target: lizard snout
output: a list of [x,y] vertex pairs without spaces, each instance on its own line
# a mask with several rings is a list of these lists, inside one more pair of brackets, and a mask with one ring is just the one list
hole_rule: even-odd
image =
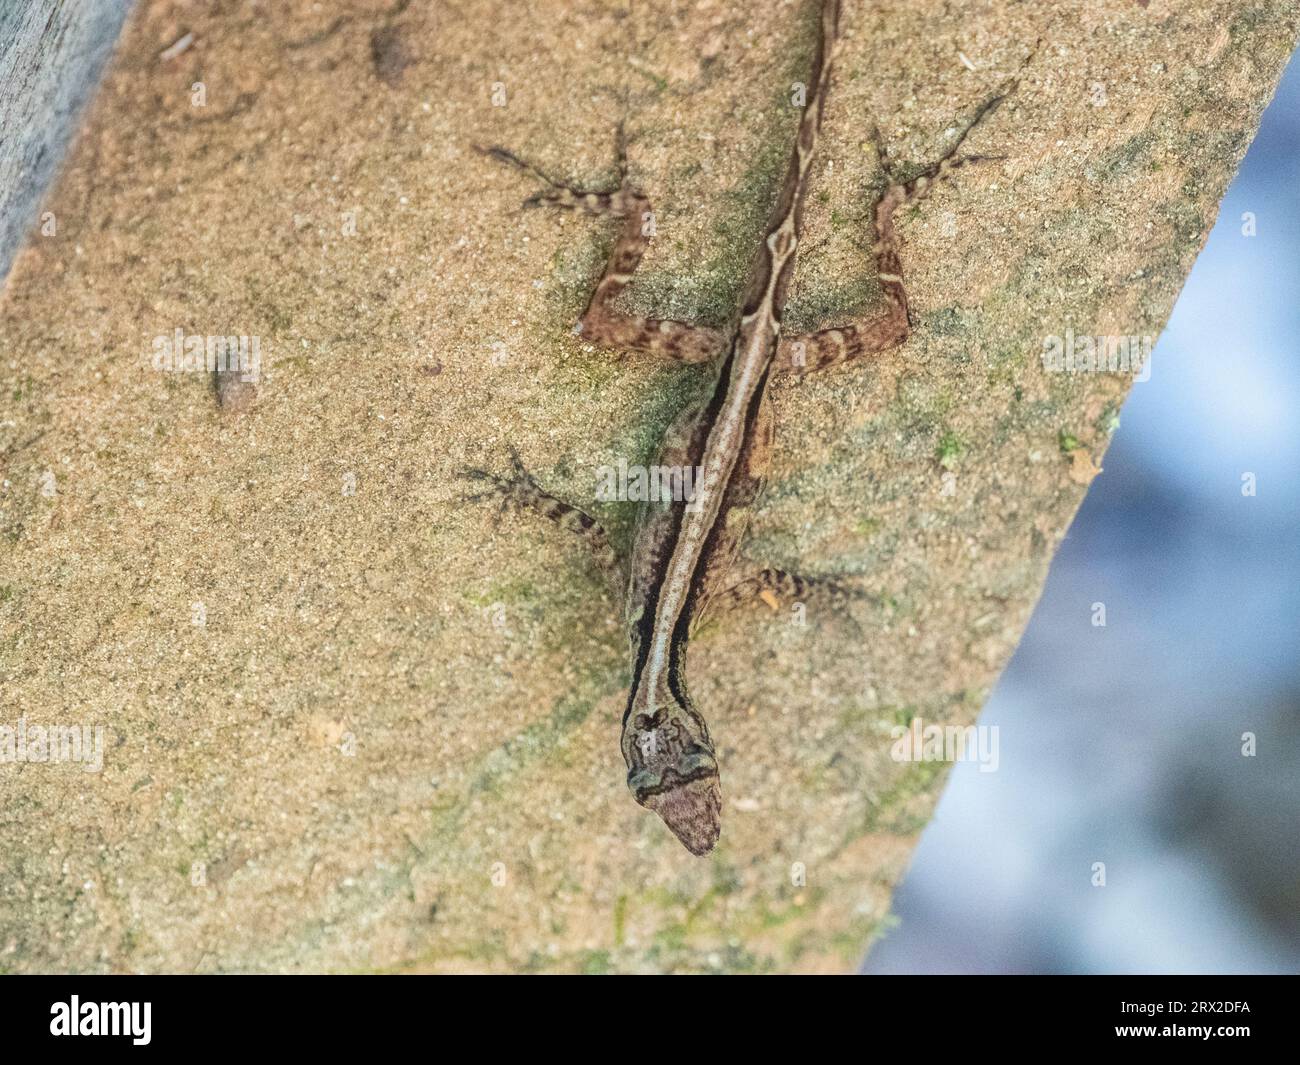
[[720,780],[717,770],[713,770],[684,779],[669,770],[659,788],[635,795],[639,803],[657,814],[680,841],[693,855],[702,856],[714,848],[720,835],[722,806]]

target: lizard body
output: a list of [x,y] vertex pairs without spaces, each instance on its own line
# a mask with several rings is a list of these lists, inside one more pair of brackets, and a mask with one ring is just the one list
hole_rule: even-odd
[[[799,243],[801,219],[839,32],[840,0],[824,0],[820,14],[820,33],[796,140],[779,194],[750,267],[741,307],[727,331],[618,313],[610,302],[628,284],[648,242],[641,223],[650,201],[625,181],[612,193],[583,192],[554,181],[503,148],[481,149],[488,155],[541,177],[550,187],[526,201],[624,218],[623,230],[579,327],[584,337],[609,346],[645,350],[683,362],[717,361],[718,372],[707,400],[684,411],[665,436],[658,461],[661,466],[699,469],[692,499],[647,503],[635,535],[630,569],[626,574],[626,615],[631,651],[631,687],[622,727],[621,748],[628,770],[628,785],[638,803],[654,811],[694,855],[712,850],[720,835],[722,799],[718,760],[706,721],[688,695],[685,673],[687,644],[695,621],[725,587],[751,505],[767,469],[773,427],[767,388],[776,372],[809,372],[898,345],[908,334],[909,324],[893,217],[896,208],[922,196],[952,168],[981,157],[954,155],[965,136],[1002,98],[985,103],[945,156],[908,183],[892,182],[875,203],[875,254],[886,311],[876,319],[795,338],[782,337],[782,318]],[[608,566],[613,555],[603,531],[590,517],[542,492],[517,462],[513,478],[472,471],[471,476],[491,480],[509,501],[541,512],[585,536]],[[779,571],[767,570],[737,586],[805,588],[803,581]]]
[[691,701],[685,683],[686,647],[694,615],[701,606],[705,587],[700,580],[712,557],[729,554],[738,530],[727,528],[727,515],[735,501],[732,490],[742,491],[765,472],[772,430],[766,389],[781,334],[781,320],[798,247],[802,209],[830,76],[832,51],[838,35],[839,1],[830,0],[823,6],[821,30],[805,107],[782,189],[750,269],[744,302],[708,403],[683,434],[692,444],[704,437],[698,458],[690,453],[687,464],[699,467],[701,476],[691,503],[675,503],[670,521],[645,521],[637,539],[665,562],[631,599],[633,672],[629,703],[624,716],[622,750],[629,769],[629,785],[638,802],[656,811],[694,854],[707,853],[717,841],[721,820],[721,789],[717,761],[705,721]]

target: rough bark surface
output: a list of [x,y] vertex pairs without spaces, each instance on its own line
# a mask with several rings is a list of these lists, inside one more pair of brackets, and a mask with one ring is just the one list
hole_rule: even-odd
[[[628,796],[616,739],[627,677],[618,607],[578,546],[536,520],[463,503],[459,468],[503,463],[512,443],[542,483],[573,500],[592,500],[599,465],[649,460],[664,425],[704,386],[704,376],[593,350],[570,332],[614,233],[598,221],[519,208],[535,183],[474,153],[473,142],[504,143],[557,175],[594,184],[614,179],[614,126],[625,118],[632,174],[654,200],[657,235],[630,297],[660,313],[720,322],[729,313],[791,142],[793,84],[805,76],[815,22],[808,2],[456,3],[140,5],[49,205],[61,219],[57,237],[33,237],[8,280],[0,332],[4,385],[0,426],[0,723],[103,725],[104,767],[0,761],[0,970],[796,970],[849,968],[886,923],[891,895],[943,785],[942,767],[890,759],[891,727],[911,721],[970,724],[1021,634],[1059,542],[1104,454],[1129,377],[1044,372],[1045,336],[1159,333],[1295,42],[1295,5],[1284,1],[846,2],[846,28],[792,311],[795,326],[844,319],[874,304],[866,217],[877,172],[867,133],[877,120],[897,160],[927,161],[971,108],[1015,75],[1020,87],[971,144],[1004,159],[966,170],[901,222],[915,335],[890,356],[777,390],[778,455],[746,555],[793,571],[860,575],[872,594],[845,610],[756,609],[717,620],[692,644],[692,689],[720,745],[727,805],[721,846],[696,860]],[[260,336],[263,368],[256,404],[239,414],[217,408],[210,374],[155,370],[153,340],[174,333]],[[637,504],[595,507],[625,543]],[[194,45],[170,60],[159,53],[188,31]]]
[[0,4],[0,279],[4,278],[24,237],[37,223],[35,210],[65,150],[82,107],[95,88],[129,9],[130,0],[99,0],[92,4],[63,4],[56,0],[24,0]]

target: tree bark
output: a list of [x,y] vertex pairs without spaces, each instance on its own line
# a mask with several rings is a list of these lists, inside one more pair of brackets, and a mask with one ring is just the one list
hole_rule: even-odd
[[[588,184],[615,180],[615,127],[625,122],[631,173],[655,204],[656,237],[629,295],[638,308],[719,323],[730,314],[788,151],[816,24],[808,3],[509,4],[467,0],[423,6],[214,5],[176,22],[170,4],[140,3],[62,178],[49,195],[58,235],[32,238],[9,279],[1,325],[4,489],[0,497],[0,725],[103,727],[103,767],[0,761],[0,970],[833,970],[851,967],[886,922],[891,896],[944,783],[947,764],[892,759],[895,726],[971,724],[1028,620],[1051,558],[1101,461],[1133,374],[1045,367],[1055,338],[1155,337],[1165,321],[1297,38],[1292,2],[848,3],[790,324],[838,323],[875,306],[867,233],[877,169],[868,131],[877,122],[896,162],[924,164],[983,99],[1016,78],[1012,96],[972,137],[971,150],[1000,158],[963,170],[900,221],[915,331],[900,351],[775,390],[779,450],[745,553],[756,564],[860,579],[869,594],[847,608],[762,606],[709,623],[692,645],[691,687],[720,747],[726,808],[721,845],[696,860],[628,796],[617,740],[627,669],[618,605],[578,545],[536,519],[465,502],[464,467],[504,465],[509,445],[552,492],[590,503],[599,466],[649,461],[664,426],[704,387],[705,375],[593,349],[572,332],[614,234],[602,221],[519,208],[537,184],[473,152],[474,143],[504,144],[556,176]],[[256,403],[240,414],[217,406],[210,376],[158,358],[181,335],[258,337],[262,363]],[[591,505],[626,546],[637,504]],[[167,59],[159,54],[187,32],[193,46]]]

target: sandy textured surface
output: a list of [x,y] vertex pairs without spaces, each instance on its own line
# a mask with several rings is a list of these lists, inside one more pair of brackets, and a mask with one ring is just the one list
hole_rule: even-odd
[[[1015,73],[1022,84],[971,145],[1006,158],[965,172],[902,222],[916,335],[890,357],[779,389],[777,462],[747,554],[800,572],[860,574],[872,594],[846,612],[757,608],[713,622],[692,646],[692,690],[719,743],[727,805],[721,846],[695,860],[627,794],[617,737],[627,675],[617,607],[579,547],[537,521],[463,503],[462,466],[503,464],[511,443],[548,488],[590,502],[601,463],[648,461],[658,434],[705,377],[591,349],[570,333],[613,235],[607,223],[518,208],[537,184],[473,153],[473,141],[504,143],[560,176],[593,184],[613,179],[614,126],[625,115],[632,173],[655,201],[658,234],[631,299],[672,315],[726,319],[790,144],[792,83],[805,76],[814,28],[808,3],[600,3],[140,4],[62,180],[48,198],[59,234],[32,238],[8,282],[1,320],[0,722],[104,726],[104,766],[0,764],[0,970],[845,970],[887,924],[890,896],[945,779],[941,767],[890,760],[890,727],[901,721],[970,723],[1020,635],[1059,541],[1105,449],[1129,381],[1120,374],[1046,374],[1039,359],[1048,334],[1158,334],[1296,38],[1291,2],[874,3],[851,1],[791,317],[796,325],[846,320],[874,306],[866,218],[877,170],[865,137],[874,116],[900,162],[933,157],[956,121]],[[174,333],[260,336],[264,366],[255,404],[241,415],[217,408],[210,376],[153,369],[153,338]],[[625,543],[636,504],[594,507]],[[173,59],[159,54],[188,31],[195,43]]]

